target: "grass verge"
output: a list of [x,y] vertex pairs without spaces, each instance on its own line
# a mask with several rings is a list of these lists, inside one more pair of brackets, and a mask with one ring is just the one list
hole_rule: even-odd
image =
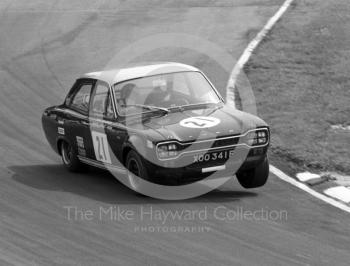
[[271,155],[271,161],[291,175],[300,170],[320,171],[329,170],[350,174],[350,131],[341,129],[332,129],[332,125],[339,125],[346,126],[350,125],[350,30],[350,1],[340,0],[335,4],[331,2],[319,0],[309,0],[301,1],[297,0],[256,51],[244,69],[251,83],[257,100],[258,114],[270,124],[272,132]]

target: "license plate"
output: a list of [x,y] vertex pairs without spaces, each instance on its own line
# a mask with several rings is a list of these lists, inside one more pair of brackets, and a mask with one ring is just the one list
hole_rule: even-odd
[[230,158],[230,156],[233,156],[234,152],[234,150],[224,150],[226,151],[214,152],[202,154],[195,154],[193,158],[193,163],[202,162],[214,161],[221,160],[226,160]]

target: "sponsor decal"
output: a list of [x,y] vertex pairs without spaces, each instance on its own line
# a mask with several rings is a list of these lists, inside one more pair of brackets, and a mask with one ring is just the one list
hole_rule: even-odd
[[84,139],[82,137],[78,136],[76,136],[77,146],[80,148],[85,148],[84,145]]
[[192,117],[184,119],[180,121],[180,125],[184,127],[191,128],[208,128],[213,127],[217,125],[221,122],[220,119],[213,117],[209,117],[200,116],[196,117]]
[[91,132],[96,160],[100,161],[104,163],[108,163],[111,164],[111,159],[108,147],[109,146],[108,143],[106,134],[104,133],[93,131]]
[[86,156],[86,153],[84,143],[84,139],[82,137],[78,136],[76,136],[76,138],[78,149],[78,154],[82,156]]
[[58,134],[63,135],[65,135],[65,129],[61,127],[58,127]]

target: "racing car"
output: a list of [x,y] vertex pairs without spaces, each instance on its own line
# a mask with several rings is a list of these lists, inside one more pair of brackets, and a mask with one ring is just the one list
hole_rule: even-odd
[[262,186],[266,183],[269,173],[269,166],[267,154],[270,138],[269,127],[263,120],[251,114],[237,110],[234,106],[228,105],[204,73],[195,67],[179,63],[167,62],[135,65],[85,74],[78,78],[68,93],[63,103],[44,110],[42,117],[43,130],[50,145],[62,158],[63,164],[71,171],[80,171],[88,165],[116,171],[123,175],[135,175],[147,181],[162,184],[186,184],[200,180],[212,174],[225,174],[236,175],[239,182],[244,188],[254,188]]

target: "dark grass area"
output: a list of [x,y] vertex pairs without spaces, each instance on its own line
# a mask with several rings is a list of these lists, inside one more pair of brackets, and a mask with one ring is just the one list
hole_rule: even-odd
[[272,131],[271,160],[291,175],[297,171],[306,169],[313,171],[333,170],[350,174],[350,131],[330,129],[332,125],[339,124],[345,126],[350,125],[350,1],[339,1],[335,3],[317,0],[297,1],[286,14],[256,51],[246,66],[245,71],[251,83],[257,100],[258,114],[270,124]]

